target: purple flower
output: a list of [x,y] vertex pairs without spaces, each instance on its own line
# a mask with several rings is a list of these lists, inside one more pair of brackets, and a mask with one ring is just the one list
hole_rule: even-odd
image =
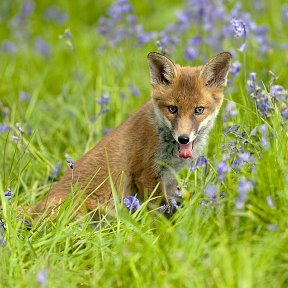
[[0,122],[0,133],[4,133],[9,131],[11,128],[9,125],[1,124]]
[[55,167],[52,168],[50,172],[50,174],[48,178],[48,181],[50,181],[54,179],[57,179],[59,175],[59,174],[62,164],[61,162],[58,162]]
[[123,203],[126,208],[130,211],[134,212],[140,208],[140,203],[138,199],[136,197],[132,196],[125,196],[123,199]]
[[20,141],[23,139],[21,137],[14,135],[13,134],[12,139],[13,141],[18,142],[16,141]]
[[198,35],[189,39],[189,43],[193,46],[196,46],[201,44],[202,43],[202,39],[200,35]]
[[46,269],[43,269],[39,270],[39,271],[37,275],[37,281],[40,286],[46,286],[47,284],[47,274],[48,274]]
[[282,8],[283,16],[284,20],[288,22],[288,5],[283,5]]
[[46,41],[42,37],[38,37],[35,42],[35,48],[38,53],[42,56],[45,57],[49,57],[50,55],[50,48]]
[[171,198],[173,197],[169,198],[169,203],[173,211],[180,209],[179,208],[177,201],[173,198]]
[[4,192],[4,196],[9,197],[13,196],[12,195],[11,189],[9,188]]
[[243,177],[244,178],[240,178],[238,186],[238,194],[235,205],[237,209],[242,209],[244,208],[248,193],[252,190],[253,190],[254,186],[252,181]]
[[[288,108],[286,109],[282,111],[281,112],[281,116],[284,118],[285,122],[288,118]],[[1,133],[1,129],[0,127],[0,131]]]
[[98,23],[99,28],[98,29],[99,34],[106,38],[110,47],[113,47],[122,42],[132,39],[136,40],[136,46],[142,45],[150,41],[156,37],[157,33],[154,32],[148,33],[144,31],[142,26],[137,24],[137,19],[134,13],[133,8],[128,0],[116,0],[109,8],[107,11],[108,17],[100,17]]
[[136,98],[139,98],[140,94],[140,92],[138,88],[135,84],[131,83],[130,82],[129,87],[130,89],[133,94]]
[[262,124],[260,127],[260,130],[262,135],[261,142],[264,147],[268,147],[269,145],[268,141],[267,140],[267,128],[266,124]]
[[224,112],[224,116],[226,120],[227,117],[231,118],[229,117],[234,117],[238,115],[238,111],[236,107],[236,103],[232,101],[229,101],[226,106]]
[[181,199],[183,198],[182,191],[181,193],[180,189],[176,188],[178,189],[172,193],[172,197],[175,197]]
[[217,201],[217,187],[214,185],[208,185],[206,188],[204,194],[205,192],[206,197],[210,199],[210,201],[215,202]]
[[29,1],[30,2],[25,2],[22,6],[22,15],[25,16],[29,16],[33,13],[34,9],[34,3]]
[[281,100],[285,101],[286,97],[288,94],[288,92],[280,85],[272,85],[269,92],[271,97],[277,99],[277,100]]
[[48,7],[44,13],[44,17],[46,20],[50,20],[55,22],[58,24],[65,24],[69,18],[68,15],[57,6],[56,5],[52,5]]
[[29,101],[31,97],[31,94],[23,91],[20,91],[18,95],[19,100],[22,101]]
[[12,199],[12,192],[10,188],[8,188],[4,193],[4,195],[8,201],[11,201]]
[[243,37],[246,38],[246,26],[243,20],[241,19],[233,19],[229,22],[232,24],[234,32],[234,37],[239,38]]
[[199,53],[197,49],[191,46],[187,46],[185,49],[185,59],[189,61],[191,61],[195,59],[195,57],[196,59]]
[[74,169],[74,162],[70,159],[72,158],[66,158],[66,162],[67,162],[69,167],[72,169]]
[[205,156],[201,156],[196,159],[196,163],[195,164],[195,160],[191,161],[190,166],[190,171],[194,171],[199,168],[203,167],[207,167],[206,166],[208,162],[207,158]]
[[98,103],[99,104],[102,106],[106,105],[109,101],[110,97],[109,93],[106,91],[102,93],[101,98],[96,100]]
[[241,69],[241,63],[238,61],[234,61],[231,66],[229,70],[229,72],[232,76],[236,76],[240,73]]
[[230,166],[227,162],[227,160],[223,160],[219,163],[218,163],[217,167],[218,175],[218,180],[220,181],[224,181],[225,178],[227,173],[231,171],[231,167]]
[[269,197],[266,197],[267,204],[272,208],[275,208],[273,200],[271,197],[272,196],[267,196]]
[[23,128],[20,123],[16,123],[16,127],[21,134],[23,135],[25,132]]
[[2,45],[3,52],[4,51],[8,53],[12,53],[11,54],[16,52],[16,47],[14,43],[10,41],[6,40]]

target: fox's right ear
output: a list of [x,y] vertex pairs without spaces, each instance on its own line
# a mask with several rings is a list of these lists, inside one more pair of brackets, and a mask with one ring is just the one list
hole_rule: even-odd
[[148,58],[148,62],[150,73],[150,81],[152,85],[160,84],[169,85],[176,76],[177,74],[176,66],[174,64],[171,60],[159,53],[154,52],[150,52],[147,57]]

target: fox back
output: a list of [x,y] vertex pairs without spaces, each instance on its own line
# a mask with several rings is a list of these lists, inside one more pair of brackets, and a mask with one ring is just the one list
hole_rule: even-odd
[[158,53],[148,53],[148,64],[150,72],[150,79],[153,89],[151,99],[124,122],[116,128],[76,162],[73,170],[68,170],[60,181],[54,184],[47,197],[31,209],[31,213],[39,213],[45,210],[51,211],[65,200],[70,193],[72,188],[83,193],[78,205],[89,211],[97,209],[113,209],[114,203],[111,190],[111,179],[120,198],[129,195],[136,195],[141,199],[149,196],[156,187],[156,191],[153,195],[162,197],[165,201],[176,189],[176,182],[171,173],[171,168],[176,172],[194,158],[200,156],[206,144],[209,132],[213,125],[222,103],[224,96],[223,92],[226,85],[231,58],[231,54],[223,51],[204,65],[199,67],[182,67],[173,63],[170,59]]

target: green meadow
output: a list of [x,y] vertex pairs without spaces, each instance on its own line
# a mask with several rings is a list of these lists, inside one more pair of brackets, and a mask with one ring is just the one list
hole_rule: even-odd
[[[41,1],[1,0],[0,5],[0,145],[0,287],[241,287],[288,287],[288,281],[288,97],[287,70],[288,60],[288,6],[286,1],[277,0],[229,1],[220,0],[202,1],[127,0]],[[159,51],[183,66],[200,66],[221,51],[231,51],[233,58],[222,108],[211,134],[203,157],[193,160],[190,165],[175,175],[184,200],[170,219],[156,209],[150,212],[145,201],[134,214],[123,206],[122,199],[116,199],[116,214],[96,221],[88,214],[73,220],[74,203],[68,199],[60,208],[59,216],[53,220],[43,217],[27,228],[16,207],[30,207],[48,194],[53,182],[58,180],[69,167],[66,158],[75,161],[90,149],[112,129],[121,123],[150,98],[151,88],[146,55],[152,51]]]

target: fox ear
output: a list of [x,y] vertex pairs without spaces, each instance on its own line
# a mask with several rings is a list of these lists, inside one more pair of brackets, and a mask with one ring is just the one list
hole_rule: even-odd
[[175,64],[169,59],[161,54],[154,52],[152,52],[147,55],[150,74],[150,81],[152,85],[160,84],[169,85],[177,75],[177,72]]
[[202,67],[200,74],[204,82],[205,86],[210,87],[225,87],[227,84],[227,76],[232,56],[229,52],[222,52],[210,60],[207,64]]

